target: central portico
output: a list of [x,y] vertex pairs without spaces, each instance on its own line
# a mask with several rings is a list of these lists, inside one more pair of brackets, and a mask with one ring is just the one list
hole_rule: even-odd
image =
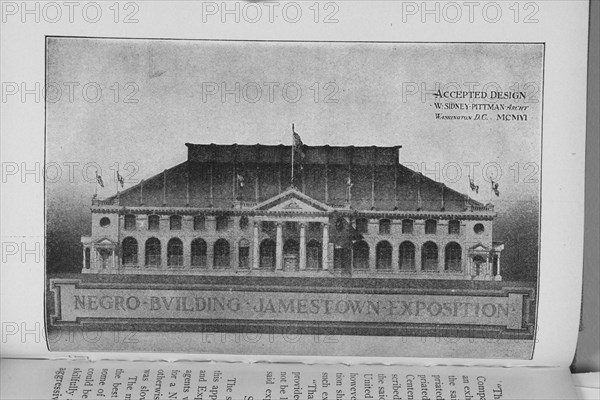
[[[291,271],[308,269],[315,270],[322,269],[327,271],[330,267],[329,254],[333,252],[333,246],[330,242],[329,231],[329,214],[333,211],[331,207],[317,201],[301,193],[291,186],[288,190],[273,198],[253,207],[254,214],[253,239],[253,269],[270,269]],[[275,227],[275,240],[274,247],[272,240],[261,236],[269,233]]]

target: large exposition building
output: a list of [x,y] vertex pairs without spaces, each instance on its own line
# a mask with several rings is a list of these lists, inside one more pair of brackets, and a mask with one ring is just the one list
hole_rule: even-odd
[[101,274],[253,275],[264,276],[346,276],[481,280],[500,280],[500,253],[504,246],[492,242],[493,206],[482,204],[399,164],[399,147],[305,147],[292,179],[292,146],[188,144],[188,160],[105,200],[92,199],[92,235],[83,239],[83,272]]

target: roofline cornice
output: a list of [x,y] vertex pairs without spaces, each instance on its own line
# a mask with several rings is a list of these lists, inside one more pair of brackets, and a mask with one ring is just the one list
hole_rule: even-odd
[[426,219],[449,220],[453,219],[462,220],[493,220],[497,214],[492,211],[411,211],[387,211],[369,210],[335,209],[331,211],[314,211],[310,212],[257,210],[253,209],[218,208],[174,207],[116,207],[96,206],[92,208],[92,213],[117,213],[122,215],[126,214],[187,215],[195,215],[220,216],[224,215],[237,216],[267,216],[280,217],[284,216],[291,217],[333,217],[337,216],[355,219],[359,218],[380,219]]

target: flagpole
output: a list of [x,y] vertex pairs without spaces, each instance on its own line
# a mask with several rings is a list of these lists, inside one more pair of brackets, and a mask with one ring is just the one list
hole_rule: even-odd
[[291,174],[291,185],[293,188],[294,184],[294,159],[295,147],[294,128],[294,124],[292,124],[292,144],[291,149],[292,153],[291,157],[292,161]]
[[96,169],[96,173],[95,176],[96,174],[95,185],[95,190],[94,197],[96,197],[97,199],[98,189],[98,184],[99,186],[98,177],[98,172]]

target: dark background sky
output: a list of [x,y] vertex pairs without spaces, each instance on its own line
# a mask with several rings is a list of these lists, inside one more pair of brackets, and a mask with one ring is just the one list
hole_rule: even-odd
[[[67,271],[82,268],[80,237],[90,233],[90,200],[96,188],[92,178],[98,166],[107,185],[97,193],[101,198],[115,194],[114,171],[116,165],[128,179],[127,187],[186,160],[185,143],[290,144],[290,124],[294,122],[306,145],[402,145],[400,161],[410,166],[419,165],[428,176],[485,203],[492,199],[499,214],[494,227],[494,240],[507,242],[501,261],[506,274],[515,279],[534,279],[537,267],[541,128],[541,83],[544,47],[537,45],[489,45],[317,43],[293,43],[122,40],[50,38],[47,47],[47,81],[63,89],[60,100],[47,103],[47,162],[61,165],[61,176],[47,183],[47,258],[49,271]],[[407,88],[467,90],[469,81],[479,90],[488,83],[488,92],[498,87],[507,92],[517,87],[539,100],[529,105],[527,122],[481,121],[436,121],[433,96],[407,95]],[[241,88],[249,84],[249,96],[256,97],[255,86],[263,87],[262,98],[252,103],[228,94],[224,102],[219,94],[203,98],[203,90],[215,83],[234,89],[237,81]],[[491,195],[482,168],[490,162],[501,168],[499,199]],[[479,195],[469,191],[466,161],[480,164],[473,169],[475,181],[482,187]],[[281,87],[291,83],[303,91],[297,103],[289,100],[297,95],[291,85],[285,100]],[[272,100],[268,97],[267,83],[277,83]],[[463,166],[458,177],[454,168],[444,167],[454,163]],[[77,84],[72,99],[68,97],[67,86]],[[92,101],[97,87],[103,91],[98,101]],[[334,91],[335,102],[326,102],[326,96]],[[491,167],[487,172],[496,176],[497,168]],[[72,177],[65,163],[72,163]],[[426,172],[436,169],[450,174]],[[82,89],[87,84],[87,101]],[[447,114],[457,115],[462,113],[448,110]],[[125,101],[129,94],[135,103]]]

